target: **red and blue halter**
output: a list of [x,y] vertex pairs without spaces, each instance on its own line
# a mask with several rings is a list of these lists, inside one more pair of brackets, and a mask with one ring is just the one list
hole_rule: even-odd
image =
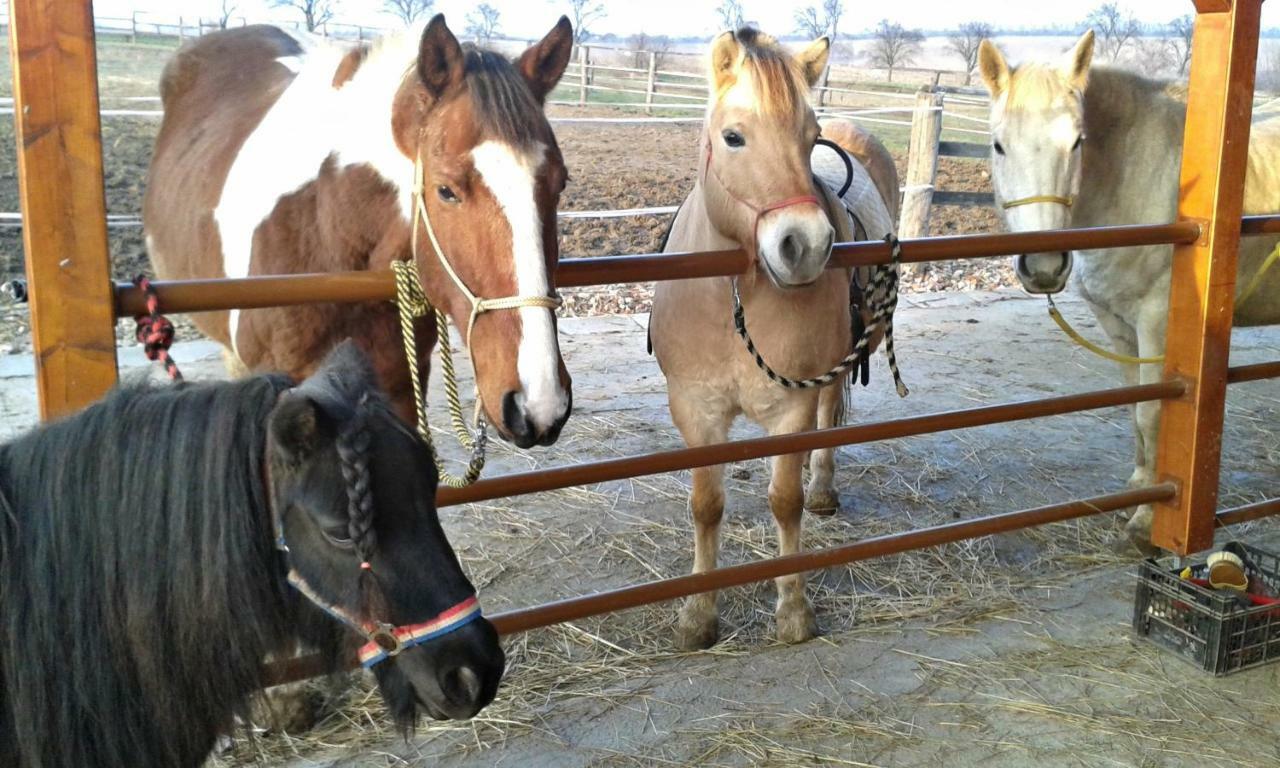
[[[287,582],[310,602],[366,639],[366,643],[359,648],[357,655],[362,666],[368,669],[411,648],[454,631],[481,617],[482,613],[477,597],[473,594],[429,620],[419,623],[398,626],[390,623],[360,620],[345,609],[321,596],[289,562],[289,549],[284,535],[283,524],[273,502],[269,502],[276,549],[281,552],[289,566]],[[268,498],[271,492],[269,463],[265,469]],[[361,563],[361,569],[370,570],[369,563]]]

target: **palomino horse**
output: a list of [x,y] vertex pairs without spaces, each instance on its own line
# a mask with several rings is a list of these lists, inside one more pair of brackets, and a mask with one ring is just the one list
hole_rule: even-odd
[[[832,151],[815,145],[820,129],[806,94],[827,63],[828,41],[822,38],[794,57],[765,35],[749,28],[722,34],[713,42],[710,61],[711,105],[699,151],[700,178],[675,219],[665,250],[743,249],[754,256],[751,267],[737,279],[715,278],[658,283],[650,326],[652,347],[667,381],[672,418],[690,447],[723,442],[734,419],[742,413],[774,434],[831,426],[841,417],[845,374],[824,388],[786,389],[767,376],[735,334],[733,298],[736,284],[756,348],[767,362],[789,376],[818,376],[850,353],[853,341],[850,271],[826,269],[834,239],[853,240],[850,219],[833,193],[812,175],[818,158]],[[807,497],[802,492],[803,454],[774,458],[768,500],[778,528],[780,553],[794,553],[799,548],[803,507],[831,513],[839,503],[833,485],[833,458],[830,451],[814,451]],[[690,508],[695,526],[694,573],[715,568],[718,554],[718,532],[724,504],[722,467],[694,469]],[[800,575],[777,579],[777,638],[788,643],[804,641],[816,634],[817,624]],[[677,642],[684,648],[707,647],[719,636],[715,594],[690,597],[680,611]],[[892,221],[861,164],[854,163],[860,191],[870,190],[883,222]],[[894,169],[882,146],[865,141],[847,150],[876,157],[887,174]],[[833,124],[832,132],[848,140],[857,133],[846,124]],[[897,197],[896,176],[880,184]],[[885,224],[871,236],[887,235],[892,224]],[[846,175],[841,165],[836,184]]]
[[[1017,231],[1139,223],[1165,223],[1175,219],[1179,188],[1180,156],[1186,105],[1181,87],[1103,68],[1090,69],[1094,36],[1088,31],[1060,64],[1024,64],[1012,70],[996,46],[984,40],[980,52],[980,71],[991,94],[992,176],[997,206],[1008,230]],[[1014,260],[1018,277],[1028,292],[1051,294],[1064,290],[1070,274],[1119,354],[1150,359],[1164,354],[1171,271],[1172,246],[1145,246],[1118,249],[1021,255]],[[1234,324],[1242,326],[1280,323],[1280,268],[1255,277],[1278,241],[1273,236],[1241,239]],[[1280,210],[1280,130],[1262,123],[1253,127],[1246,178],[1244,208],[1249,214]],[[1154,481],[1160,404],[1141,403],[1135,407],[1136,468],[1129,482],[1144,485]],[[1149,548],[1152,508],[1143,506],[1128,522],[1129,537],[1142,549]],[[1162,378],[1161,363],[1122,364],[1127,383],[1150,383]]]
[[[561,359],[556,336],[553,268],[558,258],[556,207],[568,176],[541,104],[568,64],[573,34],[566,18],[513,64],[496,54],[460,44],[437,15],[419,36],[406,34],[349,50],[270,27],[254,26],[207,35],[180,50],[163,74],[161,88],[165,111],[151,166],[143,209],[148,250],[157,275],[169,280],[389,268],[393,261],[414,258],[428,299],[449,312],[468,345],[485,414],[503,436],[523,447],[554,442],[571,408],[570,379]],[[339,339],[353,336],[371,356],[382,385],[403,417],[412,414],[412,390],[393,305],[323,305],[208,313],[195,317],[199,329],[226,347],[230,363],[306,376]],[[436,337],[429,320],[419,328],[421,366],[426,367]]]
[[14,768],[65,766],[200,766],[264,679],[264,657],[300,644],[319,650],[336,671],[357,646],[395,719],[408,730],[421,711],[438,718],[470,718],[493,699],[504,669],[504,654],[440,525],[435,509],[436,473],[430,449],[391,409],[367,360],[352,343],[344,343],[301,385],[276,373],[221,383],[123,387],[74,417],[40,428],[0,449],[0,764]]

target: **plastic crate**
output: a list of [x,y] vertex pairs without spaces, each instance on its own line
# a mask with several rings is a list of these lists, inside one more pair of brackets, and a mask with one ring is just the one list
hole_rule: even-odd
[[[1179,572],[1166,570],[1151,559],[1141,564],[1135,598],[1134,627],[1137,634],[1213,674],[1220,676],[1261,665],[1280,657],[1280,605],[1242,607],[1229,593],[1207,589],[1180,578]],[[1251,579],[1258,578],[1273,590],[1273,594],[1280,595],[1280,557],[1252,546],[1239,544],[1248,555],[1246,570]],[[1191,566],[1194,577],[1206,579],[1208,569],[1204,562]]]

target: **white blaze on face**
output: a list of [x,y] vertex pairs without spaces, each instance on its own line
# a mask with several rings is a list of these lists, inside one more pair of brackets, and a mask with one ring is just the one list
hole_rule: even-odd
[[[539,144],[521,152],[504,143],[487,141],[472,149],[472,160],[477,173],[498,202],[510,226],[516,281],[516,293],[521,296],[549,296],[550,290],[543,240],[543,226],[536,199],[536,180],[546,154],[546,146]],[[518,348],[517,369],[523,392],[526,415],[537,427],[545,428],[556,422],[568,408],[568,395],[560,383],[558,367],[559,353],[551,309],[532,307],[518,309],[522,323],[522,333]]]

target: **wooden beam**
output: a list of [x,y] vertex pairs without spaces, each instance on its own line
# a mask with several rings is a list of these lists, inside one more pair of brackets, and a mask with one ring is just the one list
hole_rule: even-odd
[[935,187],[942,119],[943,94],[928,87],[923,87],[917,93],[915,110],[913,115],[904,191],[897,235],[903,239],[928,237],[930,210]]
[[1152,538],[1154,544],[1184,556],[1212,546],[1219,480],[1221,446],[1240,228],[1262,0],[1239,0],[1233,3],[1196,3],[1201,8],[1227,5],[1227,9],[1197,15],[1194,35],[1180,184],[1179,218],[1204,222],[1201,240],[1174,248],[1164,377],[1187,383],[1187,395],[1167,402],[1162,407],[1156,476],[1175,482],[1180,490],[1175,500],[1156,504]]
[[113,308],[106,225],[92,0],[10,0],[10,47],[12,64],[20,194],[24,219],[23,231],[39,400],[43,419],[69,414],[98,398],[115,383],[117,376]]

